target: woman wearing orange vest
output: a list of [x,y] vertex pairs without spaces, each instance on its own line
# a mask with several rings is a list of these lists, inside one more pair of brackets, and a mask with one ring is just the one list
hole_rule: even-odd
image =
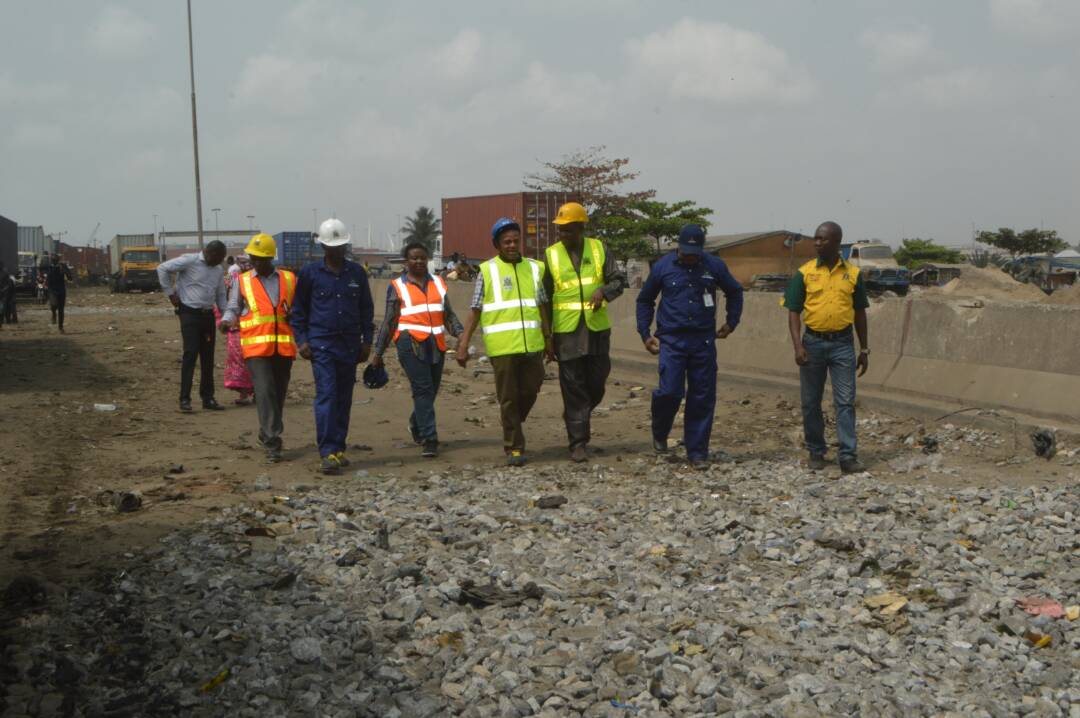
[[411,382],[414,410],[409,419],[409,428],[414,441],[423,446],[422,456],[437,457],[438,443],[434,405],[441,380],[447,347],[445,336],[447,332],[456,338],[464,329],[451,307],[443,279],[428,272],[429,255],[426,246],[420,243],[410,243],[403,249],[407,269],[388,286],[386,309],[383,322],[375,339],[373,365],[383,367],[383,355],[390,341],[396,344],[399,362]]
[[259,442],[266,450],[268,461],[275,462],[282,458],[283,409],[297,348],[289,321],[289,314],[296,288],[296,277],[292,272],[274,267],[273,261],[276,254],[276,243],[270,235],[258,234],[251,239],[245,251],[251,258],[255,269],[238,275],[236,282],[239,291],[231,293],[221,326],[223,331],[239,327],[241,351],[253,379],[256,406],[260,425]]

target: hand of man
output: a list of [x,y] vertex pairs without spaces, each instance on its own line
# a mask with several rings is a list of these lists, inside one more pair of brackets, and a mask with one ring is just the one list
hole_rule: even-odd
[[377,368],[380,368],[384,366],[383,355],[377,354],[372,357],[371,361],[371,365]]
[[860,352],[857,361],[858,377],[862,377],[867,371],[869,366],[868,353]]
[[660,352],[660,343],[658,337],[650,337],[644,341],[644,347],[652,354],[657,356]]
[[728,337],[734,330],[726,323],[722,325],[716,333],[716,337],[720,339],[724,339]]
[[231,328],[231,322],[223,321],[218,324],[219,329],[222,334],[227,334]]
[[358,359],[359,363],[365,363],[368,359],[371,353],[372,346],[370,343],[366,343],[361,346]]
[[605,298],[602,289],[596,289],[591,298],[591,305],[593,310],[597,311],[602,308]]
[[305,342],[298,347],[298,352],[301,357],[306,360],[312,360],[312,352],[309,344]]
[[808,352],[801,343],[795,348],[795,360],[798,366],[804,366],[808,364],[809,360]]
[[455,352],[456,361],[462,368],[466,368],[469,357],[469,349],[468,345],[463,345],[459,342],[458,346]]
[[545,337],[544,342],[544,358],[545,362],[553,362],[558,361],[554,350],[553,339],[550,337]]
[[174,308],[180,308],[180,301],[177,294],[175,293],[168,296],[169,300]]

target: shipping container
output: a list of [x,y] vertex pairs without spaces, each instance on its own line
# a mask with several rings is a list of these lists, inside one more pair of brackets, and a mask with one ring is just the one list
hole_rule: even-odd
[[276,261],[279,266],[297,271],[312,260],[323,256],[323,247],[315,241],[315,235],[309,231],[288,231],[275,234],[274,238],[277,248],[277,254]]
[[18,226],[18,251],[25,252],[31,252],[38,256],[44,253],[49,253],[53,250],[51,237],[46,237],[42,226]]
[[561,205],[567,202],[580,201],[579,194],[562,192],[517,192],[507,194],[446,198],[442,199],[442,257],[445,262],[455,253],[473,262],[485,260],[495,255],[490,233],[492,225],[499,217],[509,217],[521,224],[523,241],[523,255],[541,260],[547,246],[557,240],[557,233],[551,223]]
[[17,223],[0,215],[0,259],[3,263],[6,271],[13,274],[18,272],[18,230]]
[[125,235],[115,235],[110,243],[109,250],[110,273],[115,274],[119,272],[120,254],[121,250],[130,247],[156,247],[154,234],[127,234]]
[[62,259],[71,269],[75,277],[85,283],[98,281],[109,274],[108,254],[104,248],[73,246],[60,241],[57,250]]

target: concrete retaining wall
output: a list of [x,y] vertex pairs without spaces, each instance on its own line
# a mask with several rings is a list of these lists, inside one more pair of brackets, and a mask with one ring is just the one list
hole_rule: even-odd
[[[1008,409],[1043,417],[1075,421],[1080,414],[1080,307],[1019,303],[986,303],[979,308],[969,299],[912,297],[877,300],[868,311],[872,368],[859,384],[894,395],[949,401],[966,406]],[[787,329],[787,315],[775,293],[746,292],[742,322],[733,336],[719,343],[720,368],[767,377],[798,377]],[[613,348],[619,354],[639,353],[647,359],[635,329],[635,290],[631,290],[608,308],[614,325]],[[467,316],[472,284],[451,284],[450,297],[463,322]],[[375,279],[373,289],[380,316],[387,282]]]

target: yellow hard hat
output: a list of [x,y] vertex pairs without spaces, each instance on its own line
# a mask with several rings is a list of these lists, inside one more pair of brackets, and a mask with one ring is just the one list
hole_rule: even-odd
[[245,249],[245,253],[253,257],[272,258],[276,257],[276,243],[272,236],[264,233],[260,233],[252,237]]
[[561,225],[579,222],[584,223],[588,223],[588,216],[586,210],[580,203],[575,202],[571,202],[562,205],[559,209],[553,224]]

